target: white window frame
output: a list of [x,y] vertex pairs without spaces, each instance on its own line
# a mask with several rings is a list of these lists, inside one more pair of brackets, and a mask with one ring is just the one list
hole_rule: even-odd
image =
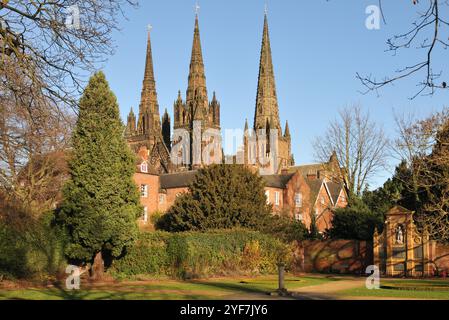
[[303,206],[303,197],[302,193],[296,193],[295,196],[295,207],[298,208],[302,208]]
[[297,221],[301,221],[301,223],[304,219],[303,214],[299,213],[296,213],[295,216],[295,220]]
[[144,224],[147,224],[148,220],[148,207],[146,206],[144,206],[144,210],[143,219]]
[[165,198],[166,200],[165,194],[160,194],[159,197],[159,204],[164,204],[165,202]]
[[266,203],[267,205],[271,204],[270,199],[270,192],[271,191],[267,190],[265,192],[266,199]]
[[141,162],[140,169],[142,173],[148,173],[148,166],[147,162],[143,162],[142,164]]
[[278,206],[280,205],[280,193],[281,192],[277,191],[275,193],[275,205]]
[[141,197],[144,198],[148,198],[149,192],[149,188],[147,184],[141,184],[141,191],[140,189]]

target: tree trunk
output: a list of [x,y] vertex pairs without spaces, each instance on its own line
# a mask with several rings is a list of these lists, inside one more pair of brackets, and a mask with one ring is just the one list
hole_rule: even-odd
[[104,261],[101,252],[98,252],[95,257],[94,260],[91,270],[91,279],[94,281],[100,281],[103,279],[104,275]]

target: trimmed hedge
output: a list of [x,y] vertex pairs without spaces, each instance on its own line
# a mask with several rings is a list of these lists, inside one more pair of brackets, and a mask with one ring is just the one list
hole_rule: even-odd
[[214,231],[203,233],[196,232],[176,233],[157,232],[153,233],[141,233],[137,243],[127,251],[123,258],[114,261],[110,271],[116,276],[125,277],[140,275],[161,276],[166,276],[186,279],[202,277],[243,274],[267,274],[277,272],[277,266],[279,262],[288,262],[288,246],[274,237],[253,231],[239,230],[229,230],[227,231]]

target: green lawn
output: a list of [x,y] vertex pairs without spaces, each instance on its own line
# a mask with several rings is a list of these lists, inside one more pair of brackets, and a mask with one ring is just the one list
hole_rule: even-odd
[[[195,300],[220,299],[226,299],[234,297],[241,297],[267,294],[277,288],[277,276],[264,276],[266,277],[249,278],[215,279],[210,280],[186,281],[161,280],[157,281],[125,282],[101,285],[86,289],[81,288],[79,291],[67,291],[61,288],[30,288],[19,290],[0,290],[0,299],[54,300],[70,299],[103,300],[176,300],[191,299]],[[326,283],[330,281],[337,281],[334,279],[319,277],[301,277],[287,276],[285,280],[287,289],[293,289],[305,286],[317,285]]]
[[[381,282],[381,287],[384,286],[400,287],[404,288],[411,287],[416,289],[414,290],[408,290],[386,289],[382,288],[378,290],[370,290],[364,287],[356,288],[338,292],[338,295],[354,297],[360,297],[399,298],[426,299],[440,299],[449,300],[449,292],[447,289],[449,286],[449,281],[445,280],[420,280],[416,279],[410,280],[385,280]],[[443,287],[446,289],[438,291],[438,287]],[[430,286],[433,290],[427,290]],[[423,290],[415,290],[421,288]]]

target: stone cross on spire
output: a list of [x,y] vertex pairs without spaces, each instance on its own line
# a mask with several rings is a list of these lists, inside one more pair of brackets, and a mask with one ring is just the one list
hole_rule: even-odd
[[199,3],[198,5],[198,0],[195,5],[195,12],[196,16],[198,16],[200,8]]

